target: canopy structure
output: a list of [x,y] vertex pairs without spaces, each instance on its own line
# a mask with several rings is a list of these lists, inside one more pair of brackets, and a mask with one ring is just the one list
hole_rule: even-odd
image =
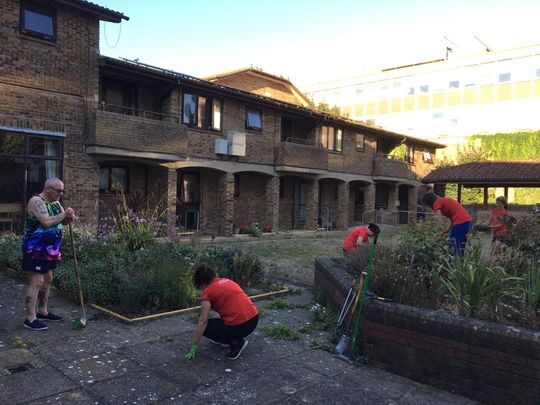
[[484,205],[487,205],[488,194],[486,190],[490,187],[503,187],[505,196],[508,197],[508,187],[540,187],[540,160],[533,160],[531,161],[485,161],[462,164],[454,166],[439,168],[433,171],[421,180],[425,184],[443,184],[454,183],[458,185],[458,201],[461,201],[461,187],[476,187],[484,189]]

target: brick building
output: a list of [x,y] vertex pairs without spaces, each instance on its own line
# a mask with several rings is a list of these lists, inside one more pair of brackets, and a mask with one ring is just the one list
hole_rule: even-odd
[[[165,213],[170,223],[213,234],[228,235],[241,224],[268,223],[275,229],[316,229],[319,225],[342,229],[360,221],[373,220],[376,212],[415,211],[419,179],[432,169],[435,149],[444,145],[406,136],[305,107],[292,86],[280,87],[276,80],[266,76],[271,88],[280,88],[278,96],[259,94],[252,88],[204,80],[144,64],[99,56],[99,21],[121,22],[127,16],[83,0],[7,0],[0,3],[0,185],[0,207],[19,206],[22,213],[29,197],[40,190],[46,178],[55,175],[64,179],[66,186],[66,203],[74,207],[83,221],[93,222],[113,209],[114,187],[122,187],[132,203],[147,201]],[[407,146],[407,161],[387,158],[388,153],[401,143]],[[394,221],[406,221],[407,217],[387,216]],[[256,79],[265,80],[264,74],[259,74]]]

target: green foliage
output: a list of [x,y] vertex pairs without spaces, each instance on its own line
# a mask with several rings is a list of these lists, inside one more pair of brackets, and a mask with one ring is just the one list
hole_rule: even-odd
[[266,308],[272,310],[276,310],[291,309],[295,308],[295,305],[281,298],[273,298],[266,306]]
[[523,292],[525,300],[530,308],[536,311],[540,310],[540,267],[537,263],[539,262],[533,262],[529,271],[525,274],[524,279],[524,283]]
[[13,234],[9,234],[4,236],[0,236],[0,269],[3,267],[7,267],[16,270],[21,270],[21,237]]
[[491,135],[475,135],[468,138],[471,142],[478,140],[481,144],[483,149],[487,151],[492,159],[499,160],[516,160],[537,159],[540,155],[540,130],[534,131],[522,131],[511,133],[498,133]]
[[464,257],[456,256],[455,258],[445,259],[443,264],[440,265],[441,280],[452,300],[452,304],[456,307],[459,314],[474,317],[483,304],[489,305],[492,312],[492,316],[496,316],[498,303],[503,293],[508,292],[518,279],[507,275],[503,268],[496,266],[492,266],[482,257],[481,250],[478,246],[474,246]]
[[445,232],[446,228],[442,222],[435,219],[428,219],[417,222],[414,226],[406,227],[400,235],[399,256],[411,258],[414,253],[414,259],[415,267],[422,267],[430,270],[436,267],[448,253],[447,248],[447,240],[448,236]]
[[278,324],[273,326],[267,325],[260,327],[261,331],[266,334],[277,339],[292,341],[301,339],[297,332],[293,330],[290,326],[282,324]]
[[336,115],[341,115],[341,113],[340,109],[337,105],[333,105],[331,108],[329,104],[324,102],[320,102],[317,104],[314,103],[313,100],[309,100],[309,107],[316,110]]
[[405,160],[407,155],[407,145],[402,143],[391,150],[388,154],[388,155],[400,160]]

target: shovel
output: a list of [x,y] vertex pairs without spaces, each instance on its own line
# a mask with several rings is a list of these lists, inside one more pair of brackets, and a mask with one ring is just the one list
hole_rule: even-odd
[[68,225],[70,237],[73,258],[76,275],[77,283],[79,298],[81,309],[82,317],[78,319],[73,320],[72,329],[75,330],[80,330],[86,326],[87,320],[84,302],[81,285],[80,274],[77,258],[72,228],[71,222]]

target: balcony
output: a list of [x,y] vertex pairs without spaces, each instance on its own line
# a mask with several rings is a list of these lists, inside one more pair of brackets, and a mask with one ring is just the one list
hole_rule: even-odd
[[413,173],[409,164],[403,160],[392,158],[386,155],[377,155],[374,160],[373,176],[388,177],[412,180],[416,178],[415,174]]
[[94,130],[90,133],[88,144],[142,151],[148,151],[180,155],[186,153],[187,145],[186,129],[178,122],[179,117],[163,115],[155,112],[131,109],[127,110],[104,108],[96,111]]
[[292,138],[288,138],[286,142],[282,142],[276,146],[276,165],[279,171],[281,166],[284,171],[286,166],[288,168],[292,167],[300,169],[305,169],[306,172],[316,173],[322,171],[326,171],[328,168],[328,152],[318,144],[302,139]]

